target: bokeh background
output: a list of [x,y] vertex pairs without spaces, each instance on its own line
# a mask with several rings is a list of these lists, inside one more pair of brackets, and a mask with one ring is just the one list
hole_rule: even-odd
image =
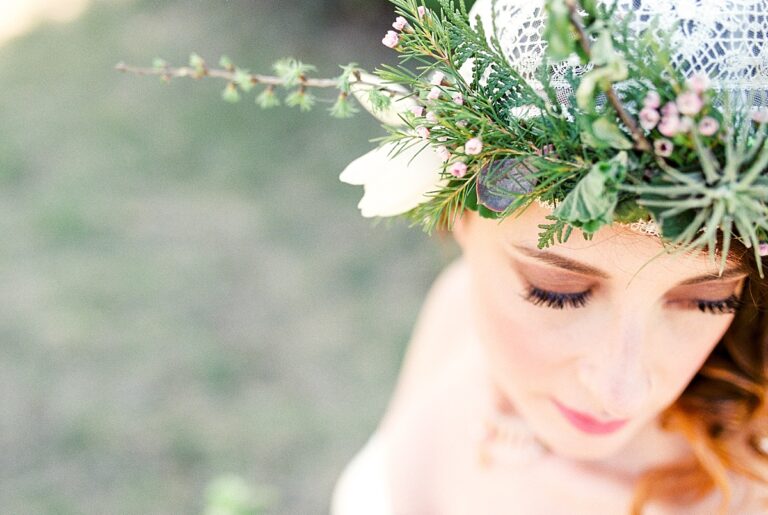
[[0,502],[0,514],[326,513],[333,485],[342,468],[368,437],[382,415],[423,296],[439,270],[456,255],[455,249],[401,224],[375,226],[355,210],[361,189],[340,184],[336,177],[345,164],[372,147],[369,139],[383,134],[377,123],[365,115],[342,121],[329,118],[323,105],[308,114],[285,108],[262,112],[249,97],[237,105],[220,99],[223,82],[186,80],[165,85],[155,78],[127,76],[113,70],[118,61],[148,66],[156,56],[183,65],[194,50],[214,64],[222,54],[252,70],[267,70],[278,57],[295,56],[318,67],[320,75],[337,75],[337,65],[354,61],[369,69],[395,56],[379,42],[392,21],[392,7],[383,0],[0,0],[0,76]]

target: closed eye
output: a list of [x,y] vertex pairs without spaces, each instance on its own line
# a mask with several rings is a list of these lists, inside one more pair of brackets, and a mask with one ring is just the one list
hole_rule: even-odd
[[554,309],[577,308],[581,308],[585,306],[592,295],[592,290],[587,290],[582,292],[568,293],[554,292],[542,289],[534,286],[530,286],[525,299],[535,305]]
[[735,294],[725,299],[712,301],[708,300],[700,300],[694,301],[694,305],[701,311],[705,313],[716,314],[732,314],[736,313],[743,303]]

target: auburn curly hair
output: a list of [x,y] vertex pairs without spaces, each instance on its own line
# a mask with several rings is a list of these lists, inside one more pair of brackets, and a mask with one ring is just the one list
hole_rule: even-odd
[[766,393],[768,389],[768,281],[759,275],[754,250],[740,247],[730,253],[750,270],[741,298],[742,303],[731,325],[697,374],[676,402],[662,414],[662,424],[665,429],[681,433],[689,441],[697,461],[652,470],[646,473],[637,485],[632,511],[634,515],[640,514],[644,505],[653,499],[677,503],[691,503],[701,499],[716,488],[723,494],[719,513],[727,513],[732,494],[727,473],[732,472],[768,485],[768,410],[766,406]]

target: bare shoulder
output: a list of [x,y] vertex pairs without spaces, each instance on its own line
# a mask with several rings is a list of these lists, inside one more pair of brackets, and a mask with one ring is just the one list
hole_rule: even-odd
[[396,513],[424,515],[432,512],[430,495],[437,477],[436,468],[447,459],[445,450],[457,447],[446,441],[456,437],[451,429],[456,426],[456,412],[467,393],[467,376],[471,366],[466,356],[471,353],[469,317],[466,313],[468,286],[466,266],[460,259],[447,267],[434,283],[424,303],[405,356],[395,391],[379,430],[388,448],[390,488]]
[[380,428],[384,432],[388,431],[388,426],[399,418],[400,414],[405,412],[410,402],[421,397],[434,380],[463,348],[467,344],[470,318],[467,299],[469,287],[469,274],[467,266],[461,258],[451,264],[438,276],[430,290],[421,309],[403,360],[395,390]]

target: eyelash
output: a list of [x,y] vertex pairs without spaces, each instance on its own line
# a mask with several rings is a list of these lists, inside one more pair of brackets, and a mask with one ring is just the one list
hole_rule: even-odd
[[696,301],[696,305],[699,310],[705,313],[716,314],[732,314],[736,313],[743,303],[741,301],[735,294],[723,300],[717,301],[704,301],[702,300]]
[[537,306],[542,306],[554,309],[576,308],[580,308],[585,306],[592,295],[592,291],[588,290],[583,292],[573,293],[565,293],[553,292],[535,287],[531,286],[526,297],[526,300]]
[[[534,286],[530,286],[525,299],[535,305],[553,309],[580,308],[584,307],[588,302],[592,295],[592,290],[587,290],[583,292],[573,293],[562,293],[545,290]],[[696,300],[691,303],[693,306],[702,312],[716,315],[723,314],[731,314],[736,313],[743,303],[740,300],[735,294],[725,299],[716,301],[700,300]]]

